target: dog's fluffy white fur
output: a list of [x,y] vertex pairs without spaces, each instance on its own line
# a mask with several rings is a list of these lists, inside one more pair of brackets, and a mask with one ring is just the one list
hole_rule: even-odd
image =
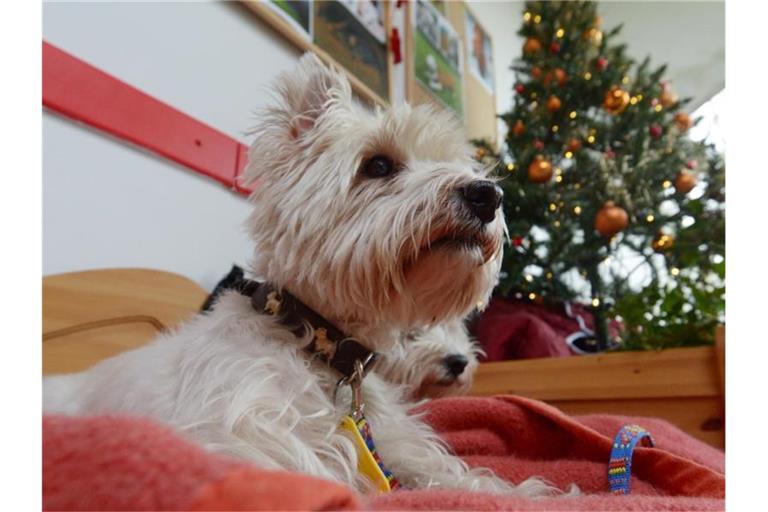
[[[402,335],[398,343],[391,349],[382,354],[375,368],[376,372],[389,382],[404,386],[406,395],[416,400],[421,399],[463,395],[469,391],[478,365],[478,356],[484,352],[470,337],[462,321],[449,321],[429,329],[416,329]],[[450,370],[450,357],[461,357],[466,361],[466,365],[458,376]]]
[[[474,165],[461,128],[450,114],[427,107],[398,106],[386,111],[369,111],[353,101],[346,77],[307,54],[295,70],[277,79],[277,103],[261,114],[246,173],[248,184],[259,184],[252,195],[253,211],[247,223],[255,245],[251,268],[253,275],[284,288],[373,350],[384,352],[393,348],[398,333],[459,320],[490,295],[500,269],[505,224],[499,209],[491,222],[484,224],[468,213],[458,189],[486,175]],[[44,383],[44,410],[79,415],[109,413],[144,415],[169,424],[212,451],[238,456],[262,467],[299,471],[369,490],[371,484],[358,473],[355,446],[338,425],[350,409],[350,391],[345,387],[333,401],[338,374],[300,349],[310,341],[311,331],[300,341],[271,317],[254,312],[248,298],[232,291],[223,294],[211,313],[197,317],[146,346],[104,361],[83,373],[49,378]],[[399,388],[373,372],[363,380],[365,411],[383,461],[408,488],[442,487],[511,492],[534,496],[553,490],[534,478],[515,487],[483,469],[469,469],[458,457],[452,456],[430,427],[408,411],[414,403],[400,395]],[[397,174],[374,180],[361,174],[361,165],[374,155],[382,154],[396,162]]]

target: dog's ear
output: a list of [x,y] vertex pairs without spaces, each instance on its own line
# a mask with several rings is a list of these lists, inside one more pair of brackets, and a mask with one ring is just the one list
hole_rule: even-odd
[[[273,86],[276,96],[276,102],[259,112],[256,125],[251,132],[255,137],[249,150],[249,163],[239,181],[242,186],[253,187],[260,180],[267,177],[278,178],[294,172],[295,166],[294,158],[312,144],[321,132],[320,125],[326,122],[332,124],[352,109],[351,88],[347,79],[340,71],[327,67],[314,54],[306,53],[294,69],[279,76]],[[332,128],[324,133],[335,132]]]
[[351,88],[347,79],[341,71],[327,67],[314,53],[305,53],[294,70],[281,76],[278,80],[277,88],[282,100],[282,106],[288,115],[290,134],[293,139],[298,138],[311,131],[323,115],[329,111],[348,108],[351,103]]

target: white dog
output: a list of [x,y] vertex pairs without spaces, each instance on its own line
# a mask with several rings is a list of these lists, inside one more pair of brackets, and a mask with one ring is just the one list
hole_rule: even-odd
[[354,431],[340,426],[350,416],[357,422],[364,412],[383,465],[407,488],[446,487],[537,495],[550,492],[552,488],[533,478],[515,487],[482,469],[469,470],[462,460],[450,454],[433,430],[408,412],[413,404],[398,397],[397,387],[367,370],[377,354],[392,348],[398,333],[460,319],[489,296],[500,269],[505,225],[500,208],[501,190],[477,169],[461,128],[452,115],[425,107],[398,106],[387,111],[371,112],[353,101],[347,78],[306,54],[295,71],[281,76],[276,85],[278,103],[261,114],[246,173],[247,183],[256,185],[248,227],[255,245],[251,271],[266,284],[245,283],[241,291],[226,291],[213,309],[143,347],[101,362],[84,373],[48,378],[44,386],[44,410],[72,414],[122,413],[148,416],[171,425],[210,450],[241,457],[261,467],[297,471],[337,481],[368,492],[376,483],[357,468],[372,454],[360,452]]
[[375,372],[381,375],[387,381],[404,386],[406,395],[413,399],[434,398],[466,394],[470,389],[473,377],[478,365],[478,355],[483,353],[481,348],[470,338],[462,321],[452,321],[441,324],[430,329],[415,329],[401,336],[398,344],[390,350],[382,354],[375,368]]

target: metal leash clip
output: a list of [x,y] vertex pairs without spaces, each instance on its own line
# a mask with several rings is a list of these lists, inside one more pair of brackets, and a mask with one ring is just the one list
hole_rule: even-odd
[[355,360],[353,372],[350,376],[341,378],[337,383],[334,395],[334,403],[339,390],[344,385],[349,385],[352,391],[352,405],[350,414],[355,421],[362,419],[365,405],[362,398],[362,380],[366,376],[372,365],[371,364],[376,357],[376,353],[371,353],[366,357],[365,361]]

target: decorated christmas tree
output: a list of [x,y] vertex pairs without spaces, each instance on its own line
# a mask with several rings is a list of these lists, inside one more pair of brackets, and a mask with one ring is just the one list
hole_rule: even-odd
[[512,66],[516,76],[514,107],[500,116],[508,126],[506,146],[499,154],[490,144],[478,141],[478,159],[499,162],[511,246],[505,253],[502,277],[497,293],[537,301],[579,300],[591,305],[595,320],[595,337],[601,350],[610,345],[606,322],[614,317],[624,325],[622,339],[631,348],[673,346],[704,343],[712,339],[715,324],[721,320],[724,303],[724,165],[721,156],[708,144],[692,141],[686,134],[695,122],[682,109],[691,100],[678,98],[672,84],[664,80],[665,66],[653,67],[648,58],[638,63],[628,56],[626,45],[615,42],[621,27],[604,30],[594,2],[526,2],[519,34],[524,38],[521,58]]

